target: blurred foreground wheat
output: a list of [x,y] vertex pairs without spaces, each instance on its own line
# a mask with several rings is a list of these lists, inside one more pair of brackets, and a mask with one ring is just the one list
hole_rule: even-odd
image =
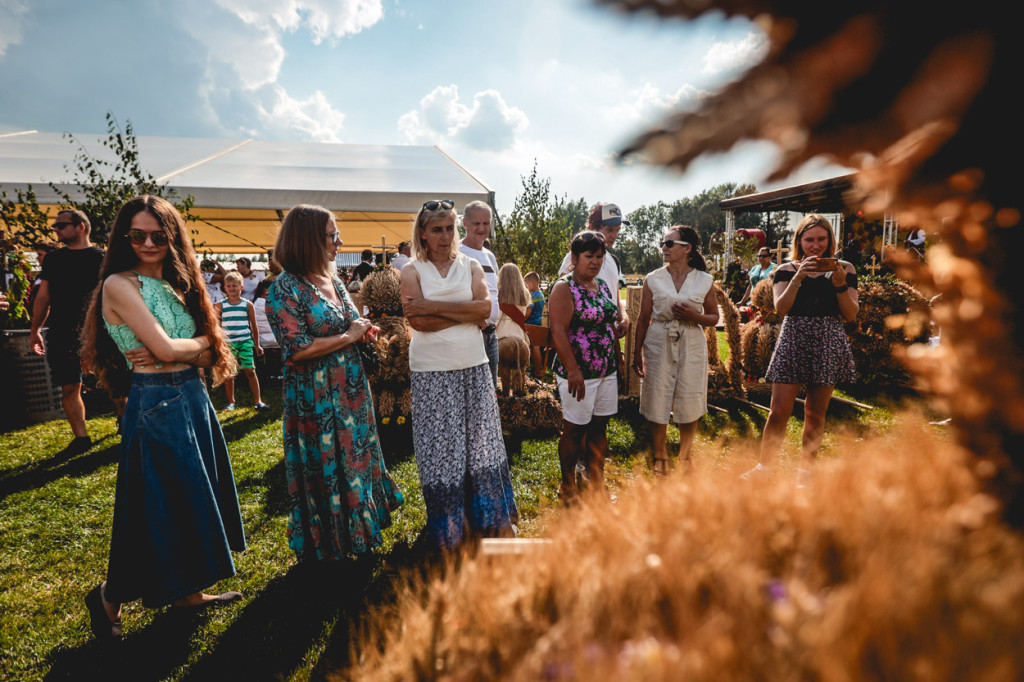
[[997,499],[983,493],[965,454],[917,417],[905,417],[899,431],[874,439],[836,443],[839,458],[820,463],[807,487],[798,489],[790,472],[759,483],[739,482],[734,471],[722,469],[651,482],[642,477],[620,493],[617,505],[595,500],[553,523],[550,544],[524,556],[466,557],[439,576],[409,581],[397,601],[368,619],[364,638],[353,649],[353,665],[339,677],[370,680],[681,680],[864,680],[1013,680],[1024,671],[1024,544],[1020,535],[1000,522]]

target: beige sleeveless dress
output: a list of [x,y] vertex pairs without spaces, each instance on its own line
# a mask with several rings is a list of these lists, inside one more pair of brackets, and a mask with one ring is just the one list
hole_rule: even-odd
[[652,320],[644,342],[645,376],[641,384],[640,405],[641,414],[652,423],[667,424],[670,418],[677,423],[688,423],[694,421],[707,412],[707,396],[708,370],[706,338],[702,327],[693,323],[674,320],[671,309],[673,303],[681,303],[697,310],[702,310],[704,300],[713,283],[713,277],[704,271],[691,270],[677,293],[668,269],[664,267],[650,274],[646,280],[653,296]]

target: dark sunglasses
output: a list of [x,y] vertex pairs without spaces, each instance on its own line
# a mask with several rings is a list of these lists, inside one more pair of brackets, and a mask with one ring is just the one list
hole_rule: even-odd
[[689,242],[682,240],[673,240],[665,240],[660,243],[661,247],[666,248],[670,248],[676,245],[688,245]]
[[53,230],[58,231],[63,229],[66,227],[75,225],[75,223],[67,221],[62,221],[53,223]]
[[758,253],[758,258],[770,258],[772,254],[768,253],[760,253],[759,255]]
[[326,237],[331,240],[335,244],[339,245],[344,244],[341,237],[339,231],[336,231],[326,234]]
[[169,240],[167,234],[162,231],[147,232],[142,230],[132,229],[126,232],[125,236],[132,244],[141,246],[146,243],[147,238],[151,240],[152,244],[157,247],[167,246]]
[[454,201],[446,199],[444,200],[431,200],[424,203],[422,208],[431,211],[435,211],[439,209],[450,210],[454,207]]
[[587,231],[580,233],[576,238],[581,241],[591,241],[597,239],[603,242],[605,241],[605,237],[603,233],[594,231]]

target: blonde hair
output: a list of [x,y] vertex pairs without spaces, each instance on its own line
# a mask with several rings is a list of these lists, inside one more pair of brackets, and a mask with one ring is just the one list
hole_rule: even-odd
[[[427,252],[425,240],[421,233],[429,224],[452,217],[453,222],[458,219],[454,206],[448,209],[440,207],[434,210],[428,210],[424,207],[420,209],[414,222],[410,241],[411,249],[411,257],[416,260],[427,261]],[[453,238],[450,248],[450,256],[454,258],[459,252],[459,239]]]
[[792,247],[789,257],[790,260],[799,261],[805,257],[800,243],[802,235],[807,231],[815,227],[821,227],[825,229],[828,235],[828,243],[824,257],[832,258],[836,250],[835,237],[831,224],[827,218],[820,214],[808,214],[798,225],[794,235]]
[[226,273],[224,277],[224,282],[230,281],[237,282],[239,285],[243,285],[244,280],[241,274],[237,271],[231,271]]
[[334,275],[334,265],[326,245],[326,227],[334,215],[328,209],[314,205],[297,205],[290,210],[282,223],[274,249],[274,258],[285,270],[294,274],[303,275],[311,272],[330,277]]
[[498,279],[498,303],[520,306],[530,304],[530,293],[518,266],[512,263],[507,263],[499,268]]

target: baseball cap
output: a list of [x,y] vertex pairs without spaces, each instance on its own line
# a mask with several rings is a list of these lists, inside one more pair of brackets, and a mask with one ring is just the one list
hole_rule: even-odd
[[600,224],[610,226],[622,224],[630,225],[629,221],[623,219],[621,210],[617,204],[611,203],[597,203],[591,214],[592,219],[599,218]]

